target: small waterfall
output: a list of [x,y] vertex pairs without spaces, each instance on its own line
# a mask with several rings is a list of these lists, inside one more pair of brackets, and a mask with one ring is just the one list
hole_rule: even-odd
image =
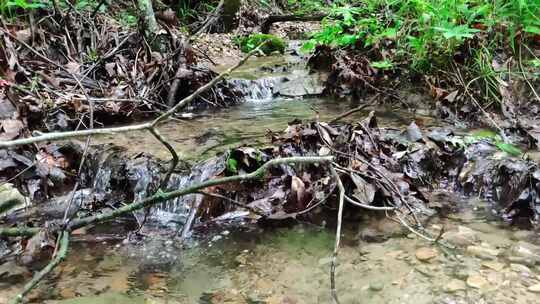
[[[167,226],[173,224],[184,224],[188,217],[195,200],[202,195],[196,194],[190,194],[173,199],[153,208],[152,217],[161,224]],[[225,170],[223,156],[221,157],[215,157],[194,166],[189,174],[185,175],[173,174],[170,179],[168,185],[168,189],[182,189],[194,184],[202,182],[222,173]]]
[[245,96],[246,101],[255,102],[259,102],[270,101],[277,93],[278,85],[284,80],[283,77],[267,77],[253,80],[245,79],[232,79],[228,81]]

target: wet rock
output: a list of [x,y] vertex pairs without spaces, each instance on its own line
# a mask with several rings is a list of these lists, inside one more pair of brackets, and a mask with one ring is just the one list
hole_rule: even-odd
[[0,215],[5,214],[10,210],[17,206],[25,204],[25,197],[12,185],[14,184],[6,183],[0,186]]
[[384,284],[381,282],[372,282],[371,284],[370,282],[369,288],[370,290],[378,292],[378,291],[382,291],[384,288]]
[[430,247],[423,247],[416,250],[415,255],[417,259],[423,262],[427,262],[433,259],[433,258],[437,257],[438,253],[439,252],[435,249]]
[[492,248],[485,246],[468,246],[466,250],[466,252],[473,256],[486,260],[492,260],[496,258],[500,253],[500,250]]
[[456,230],[452,230],[447,232],[443,234],[443,239],[452,244],[456,246],[464,247],[475,244],[478,240],[478,233],[470,228],[463,226],[458,226]]
[[203,303],[215,304],[222,303],[231,303],[246,304],[247,302],[245,298],[235,289],[228,290],[222,290],[212,293],[207,293],[202,295],[200,299]]
[[264,303],[269,304],[294,304],[298,303],[297,300],[291,297],[287,296],[281,296],[275,295],[265,299]]
[[272,288],[273,286],[271,281],[267,279],[258,279],[255,284],[255,288],[259,291],[266,293],[271,293]]
[[414,269],[421,274],[429,278],[431,278],[435,276],[434,271],[435,270],[428,267],[425,265],[420,265],[414,268]]
[[421,138],[422,140],[422,133],[419,128],[414,121],[407,127],[406,131],[406,135],[408,140],[414,142],[419,141]]
[[370,243],[378,243],[383,242],[391,238],[395,237],[399,237],[403,235],[405,230],[400,224],[390,220],[382,219],[370,226],[362,227],[357,237],[361,240]]
[[482,266],[499,272],[500,271],[505,267],[505,264],[493,261],[489,261],[482,263]]
[[0,265],[0,278],[4,281],[9,281],[11,284],[20,280],[23,281],[25,276],[29,275],[30,273],[27,269],[27,268],[19,266],[13,261],[8,261]]
[[247,264],[247,257],[245,255],[241,254],[235,257],[235,262],[239,264],[237,265],[243,265]]
[[482,276],[480,275],[472,275],[467,278],[467,284],[468,286],[473,288],[480,289],[484,288],[488,285],[488,281]]
[[528,287],[528,291],[536,293],[540,293],[540,283],[533,285]]
[[453,275],[454,276],[459,279],[461,280],[465,280],[470,276],[473,274],[471,270],[459,267],[454,270]]
[[516,261],[520,261],[519,257],[523,261],[529,261],[534,264],[535,263],[540,263],[540,251],[539,247],[529,243],[520,241],[515,245],[510,248],[509,255],[509,259]]
[[519,230],[517,231],[516,231],[512,234],[511,239],[518,241],[527,241],[532,239],[535,237],[535,233],[533,231],[523,230]]
[[322,266],[329,265],[332,261],[332,257],[326,257],[319,259],[318,263],[320,265],[318,266]]
[[444,290],[447,292],[453,293],[458,291],[465,290],[466,288],[466,284],[464,281],[456,279],[453,279],[444,286]]
[[359,234],[358,237],[362,240],[369,243],[380,243],[386,241],[389,237],[383,233],[382,232],[370,227],[365,227],[367,228],[362,229]]
[[311,74],[313,75],[308,75],[294,78],[289,80],[290,81],[283,82],[278,85],[278,91],[280,95],[290,97],[313,96],[323,94],[324,87],[316,74]]
[[513,263],[510,264],[510,269],[518,273],[531,273],[531,271],[527,266],[519,264]]

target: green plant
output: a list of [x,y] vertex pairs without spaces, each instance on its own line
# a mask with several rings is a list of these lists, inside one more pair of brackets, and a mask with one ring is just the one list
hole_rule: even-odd
[[242,51],[246,53],[250,52],[256,48],[260,46],[260,50],[266,55],[270,54],[274,52],[284,53],[285,49],[285,45],[284,41],[280,38],[273,35],[267,34],[252,34],[247,37],[240,39],[239,44]]
[[47,6],[45,2],[41,1],[28,0],[0,0],[0,14],[3,16],[12,16],[13,10],[20,9],[25,11],[34,9],[43,8]]
[[122,27],[129,28],[135,26],[137,23],[137,19],[136,15],[131,12],[127,11],[123,11],[118,15],[117,19]]
[[98,53],[96,49],[89,49],[86,54],[86,62],[94,62],[98,61],[99,57]]
[[393,68],[393,64],[390,62],[386,60],[382,61],[375,61],[370,63],[370,66],[375,68],[385,70],[385,69],[389,69]]
[[479,141],[484,140],[492,144],[500,150],[510,155],[518,157],[522,156],[523,152],[519,148],[512,144],[504,142],[499,134],[490,130],[478,130],[473,132],[468,136],[464,140],[465,144],[471,144]]

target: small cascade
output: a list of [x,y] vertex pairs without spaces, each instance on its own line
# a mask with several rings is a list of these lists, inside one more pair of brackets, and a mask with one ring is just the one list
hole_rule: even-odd
[[253,80],[245,79],[232,79],[228,81],[245,96],[246,101],[253,102],[261,102],[270,101],[277,93],[278,85],[284,81],[283,77],[267,77]]
[[[152,217],[162,225],[179,224],[184,224],[188,217],[194,202],[200,194],[190,194],[167,201],[153,208]],[[224,160],[220,157],[214,157],[193,167],[191,171],[188,175],[173,174],[170,179],[168,185],[168,189],[181,189],[189,187],[191,185],[205,181],[223,172],[224,170]]]

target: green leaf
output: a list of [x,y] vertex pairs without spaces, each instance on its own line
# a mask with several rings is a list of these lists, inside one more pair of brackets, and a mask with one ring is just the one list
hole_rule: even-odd
[[515,146],[511,144],[501,142],[497,142],[499,143],[496,143],[496,147],[502,151],[503,151],[513,156],[520,156],[523,154],[521,150]]
[[537,68],[540,68],[540,59],[535,59],[531,60],[528,62],[529,64],[530,65]]
[[480,130],[476,130],[471,133],[471,135],[474,139],[479,140],[485,139],[496,140],[498,136],[499,135],[495,132],[491,130],[487,129],[482,129]]
[[393,64],[390,62],[386,60],[382,61],[378,61],[372,62],[370,64],[371,67],[384,70],[385,69],[389,69],[393,68]]
[[235,174],[238,172],[237,166],[238,164],[237,160],[233,158],[228,158],[226,164],[226,168],[227,172]]
[[337,38],[337,45],[343,47],[347,46],[352,45],[357,41],[357,36],[355,35],[350,34],[346,34]]
[[529,26],[524,27],[523,31],[528,33],[540,35],[540,27],[538,26],[533,25],[529,25]]
[[382,35],[380,36],[390,39],[395,39],[397,36],[397,29],[395,28],[388,28],[380,34]]
[[464,38],[472,38],[474,33],[479,32],[481,31],[477,29],[470,28],[466,25],[458,25],[460,26],[438,27],[434,27],[432,28],[436,30],[442,32],[443,36],[447,39],[451,39],[454,38],[460,40]]
[[315,40],[311,39],[313,40],[308,40],[308,41],[304,43],[300,49],[300,51],[306,53],[310,52],[314,50],[316,45],[317,44]]

